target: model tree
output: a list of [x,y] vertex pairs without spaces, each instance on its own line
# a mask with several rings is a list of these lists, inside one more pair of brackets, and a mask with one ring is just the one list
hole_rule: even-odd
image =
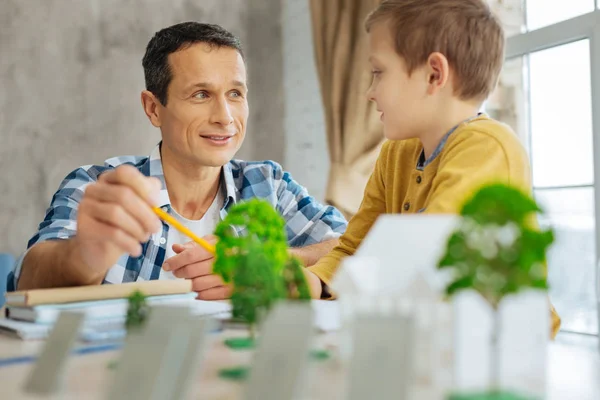
[[[125,323],[125,327],[127,334],[141,331],[147,321],[150,312],[150,308],[147,302],[147,297],[141,291],[137,290],[127,297],[128,305]],[[108,365],[108,369],[116,369],[118,365],[117,360],[111,360]]]
[[[225,282],[232,283],[234,288],[231,299],[233,310],[233,317],[247,322],[253,340],[255,326],[266,314],[277,300],[288,298],[310,299],[310,295],[299,260],[289,257],[284,220],[268,202],[262,200],[254,199],[232,206],[224,220],[219,223],[215,231],[217,238],[215,262],[213,268],[214,273],[219,274]],[[228,345],[240,344],[244,347],[244,342],[229,340]]]
[[[218,225],[215,231],[217,238],[215,261],[213,267],[213,272],[220,275],[226,283],[233,283],[233,292],[231,297],[233,318],[242,320],[249,325],[250,338],[231,338],[224,341],[227,346],[238,349],[253,347],[256,326],[266,315],[276,301],[287,298],[298,299],[310,299],[310,293],[302,271],[303,267],[299,260],[290,256],[288,251],[284,220],[270,204],[262,200],[255,199],[232,206],[228,211],[228,215]],[[218,374],[229,379],[244,379],[250,370],[245,366],[221,369]]]
[[128,298],[128,306],[125,326],[128,332],[135,329],[141,329],[144,325],[148,317],[150,310],[146,300],[146,296],[138,290],[135,290]]
[[[547,251],[554,239],[552,230],[539,230],[536,221],[536,214],[541,212],[540,208],[530,196],[513,187],[502,184],[491,184],[483,187],[464,205],[461,211],[462,220],[458,228],[449,238],[445,254],[439,262],[438,268],[452,270],[453,280],[447,287],[446,292],[450,296],[464,290],[475,290],[488,302],[494,312],[491,343],[492,355],[490,362],[492,380],[490,392],[475,398],[488,399],[521,399],[517,395],[500,392],[499,387],[499,334],[501,326],[499,307],[504,297],[529,289],[548,290],[545,269]],[[454,398],[473,398],[468,396],[458,396]]]

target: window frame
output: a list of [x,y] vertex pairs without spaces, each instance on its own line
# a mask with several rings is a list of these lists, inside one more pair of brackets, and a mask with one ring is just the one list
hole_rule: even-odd
[[[529,57],[531,53],[553,48],[585,39],[589,40],[590,54],[592,125],[592,142],[594,179],[592,185],[582,185],[547,187],[534,188],[535,190],[566,189],[581,187],[593,187],[595,220],[594,255],[595,263],[594,267],[596,298],[599,299],[599,292],[600,273],[598,269],[600,246],[600,181],[600,128],[600,9],[600,0],[595,0],[595,11],[534,30],[517,34],[506,39],[505,62],[519,57],[523,59],[526,76],[524,76],[525,85],[529,85]],[[529,149],[531,149],[531,121],[529,117],[530,100],[527,107]],[[587,335],[592,334],[565,330],[565,332]],[[530,97],[530,88],[527,86],[527,96]],[[600,335],[600,317],[598,323],[598,330]],[[530,153],[530,157],[536,156]]]

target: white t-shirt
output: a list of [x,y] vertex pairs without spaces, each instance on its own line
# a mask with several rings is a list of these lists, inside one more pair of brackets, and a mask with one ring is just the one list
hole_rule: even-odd
[[[216,227],[220,220],[220,209],[224,201],[224,194],[220,187],[213,202],[204,215],[200,220],[189,220],[180,215],[173,209],[171,209],[171,215],[181,223],[197,235],[201,237],[206,235],[213,234]],[[166,252],[165,261],[169,258],[176,255],[172,248],[173,244],[183,244],[192,240],[174,228],[169,226],[166,247]],[[172,271],[165,271],[161,268],[159,279],[179,279],[172,274]]]

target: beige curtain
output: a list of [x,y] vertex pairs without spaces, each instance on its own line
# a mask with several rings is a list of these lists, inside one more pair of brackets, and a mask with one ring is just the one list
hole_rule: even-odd
[[364,19],[373,8],[378,4],[380,0],[310,0],[315,55],[325,115],[329,151],[331,167],[325,201],[339,208],[348,218],[357,211],[362,199],[365,185],[372,171],[383,140],[382,126],[374,104],[367,100],[366,93],[372,80],[367,60],[367,35],[364,29]]

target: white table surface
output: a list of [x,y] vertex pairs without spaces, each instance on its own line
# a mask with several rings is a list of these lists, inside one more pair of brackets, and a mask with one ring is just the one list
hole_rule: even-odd
[[[561,333],[549,346],[548,357],[548,400],[600,400],[600,361],[597,338],[565,333]],[[233,336],[244,336],[244,332],[239,330],[229,330],[212,334],[209,343],[209,347],[198,378],[193,386],[193,399],[227,400],[240,398],[243,383],[224,380],[218,377],[218,369],[249,363],[252,353],[248,351],[231,351],[223,345],[223,338]],[[119,350],[74,356],[69,360],[65,392],[50,398],[55,399],[102,399],[114,371],[106,367],[113,360],[118,359]],[[343,368],[335,358],[323,361],[311,361],[309,375],[310,379],[306,399],[343,399],[344,377]],[[32,362],[8,366],[0,366],[0,399],[33,399],[37,398],[23,393],[21,389],[29,371],[32,367]],[[27,342],[0,334],[0,359],[36,355],[44,343],[40,341]],[[336,347],[336,333],[326,333],[317,336],[315,345],[319,347]]]

